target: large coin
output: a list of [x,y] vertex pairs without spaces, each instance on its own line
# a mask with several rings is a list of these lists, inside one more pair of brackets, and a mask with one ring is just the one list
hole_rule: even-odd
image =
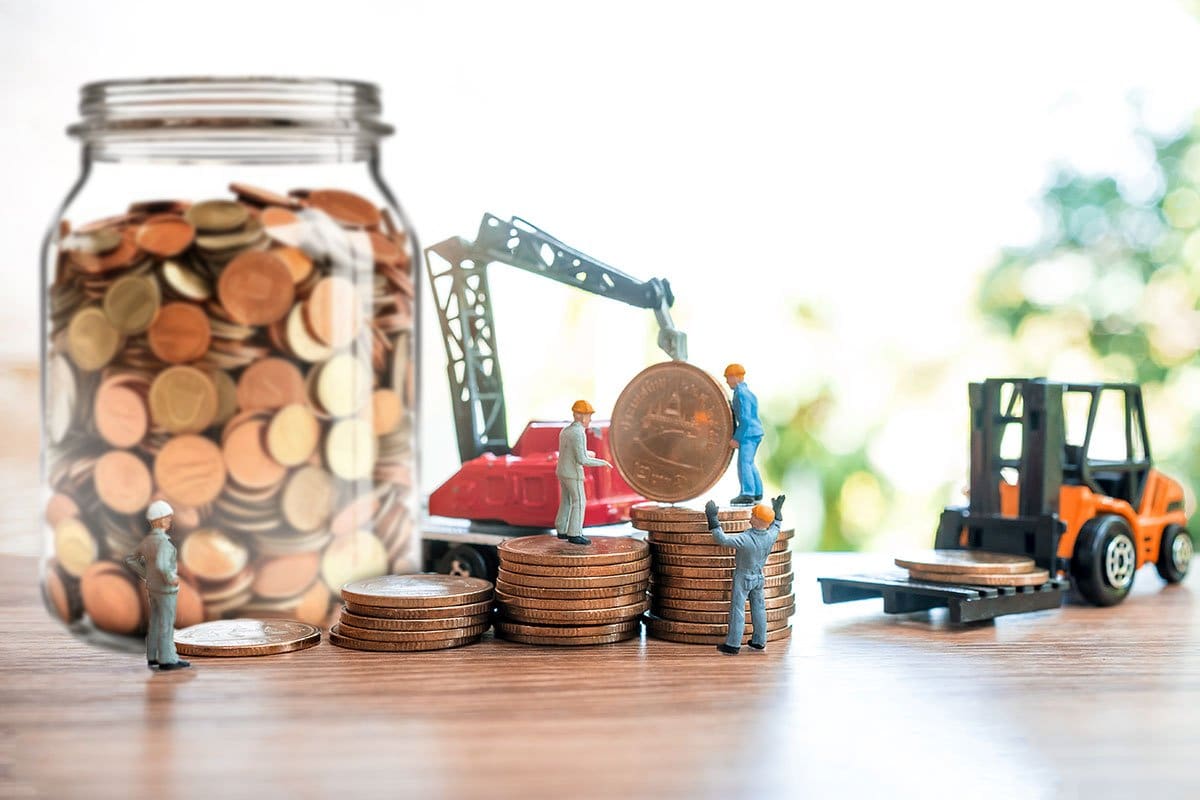
[[645,588],[615,597],[609,597],[577,599],[559,599],[529,598],[512,595],[496,590],[496,604],[506,609],[517,608],[536,610],[579,611],[592,610],[609,610],[641,602],[647,598]]
[[[651,608],[652,616],[660,619],[679,622],[718,624],[728,624],[729,610],[714,612],[708,612],[657,606]],[[795,605],[790,605],[766,611],[766,618],[769,623],[785,620],[795,613]]]
[[639,561],[647,557],[648,551],[646,543],[627,537],[593,537],[589,545],[576,545],[551,535],[534,535],[508,539],[496,547],[502,563],[509,561],[517,561],[528,564],[546,566],[577,566],[606,565]]
[[606,565],[558,566],[548,566],[534,565],[508,560],[504,564],[504,569],[511,573],[520,573],[528,575],[568,577],[574,578],[608,576],[636,572],[649,568],[650,560],[648,556],[637,561]]
[[629,382],[614,405],[610,430],[610,442],[614,464],[625,481],[637,492],[650,499],[673,502],[703,495],[717,483],[728,467],[732,454],[733,416],[725,392],[715,379],[699,368],[684,362],[675,361],[654,365],[642,371]]
[[[675,505],[670,505],[653,502],[643,502],[630,507],[630,518],[636,522],[646,521],[706,523],[707,516],[704,510]],[[718,509],[718,517],[719,521],[734,520],[749,521],[752,510],[752,506],[735,506]]]
[[331,644],[347,649],[381,652],[399,652],[428,651],[454,648],[478,642],[480,635],[448,639],[425,641],[389,641],[385,642],[365,640],[361,640],[331,632],[328,637]]
[[[343,609],[338,622],[354,629],[365,629],[406,632],[456,630],[487,624],[489,616],[488,611],[472,616],[433,618],[434,619],[391,619],[360,615]],[[350,634],[355,633],[351,629]]]
[[912,580],[963,585],[986,586],[1036,586],[1046,583],[1049,579],[1049,571],[1044,569],[1018,574],[992,574],[948,573],[910,569],[909,573]]
[[517,586],[556,589],[588,589],[630,585],[646,579],[648,571],[644,568],[632,573],[605,576],[581,577],[543,576],[511,572],[501,567],[498,573],[498,580]]
[[[660,608],[699,612],[719,612],[727,614],[731,604],[729,600],[712,600],[680,599],[656,594],[651,596],[651,610]],[[764,597],[764,606],[768,611],[788,607],[794,607],[795,599],[793,594],[789,592],[775,597]],[[748,599],[745,604],[745,609],[749,612],[750,604]],[[669,616],[664,613],[659,616]]]
[[[732,589],[702,589],[684,588],[673,586],[655,585],[650,591],[652,600],[659,598],[674,598],[678,600],[719,601],[728,604],[732,598]],[[776,587],[764,588],[763,592],[764,598],[774,598],[793,595],[791,582]]]
[[[706,521],[685,522],[677,521],[635,520],[632,523],[632,527],[654,533],[703,534],[708,536],[711,542],[711,531]],[[745,531],[751,527],[750,522],[746,520],[728,520],[719,522],[722,531],[728,534]]]
[[492,598],[492,585],[489,581],[468,577],[434,574],[415,574],[411,575],[389,575],[346,583],[341,590],[343,599],[357,604],[382,607],[439,607],[472,604]]
[[583,646],[607,644],[638,638],[640,634],[640,627],[632,627],[626,631],[599,635],[570,637],[547,635],[532,635],[520,633],[513,631],[497,631],[498,638],[517,643],[536,645],[563,646]]
[[177,631],[175,635],[176,650],[182,655],[231,657],[269,655],[304,649],[316,645],[320,640],[320,630],[313,625],[291,620],[232,619],[207,622]]
[[503,634],[568,638],[575,638],[587,636],[599,636],[609,634],[629,633],[638,629],[641,623],[637,616],[624,621],[602,624],[571,625],[553,626],[522,624],[524,623],[502,620],[496,621],[496,629]]
[[364,605],[347,600],[345,604],[346,611],[358,616],[363,616],[383,620],[419,620],[448,619],[481,615],[486,616],[490,611],[492,603],[490,599],[475,603],[440,607],[394,608]]
[[533,587],[509,583],[502,580],[497,581],[496,590],[510,595],[527,598],[570,600],[591,599],[622,596],[645,590],[648,584],[648,578],[643,576],[637,583],[619,586],[590,588],[586,589],[561,589],[538,587]]
[[414,631],[383,630],[370,628],[357,628],[344,622],[339,622],[330,629],[331,634],[363,641],[386,642],[427,642],[453,640],[481,635],[488,627],[487,623],[478,624],[470,627]]
[[[716,635],[694,634],[681,633],[654,627],[648,623],[647,632],[650,637],[661,640],[687,644],[699,644],[712,645],[724,643],[726,636],[722,634]],[[792,628],[790,626],[768,631],[766,638],[768,642],[786,639],[790,638]],[[751,634],[747,631],[743,637],[743,644],[749,643]]]
[[632,604],[608,609],[570,611],[535,609],[500,604],[502,619],[542,625],[593,625],[618,622],[637,618],[648,608],[644,594]]
[[921,570],[927,572],[983,574],[1009,574],[1030,572],[1035,569],[1035,562],[1029,557],[976,550],[938,549],[906,554],[895,559],[896,565],[904,568]]

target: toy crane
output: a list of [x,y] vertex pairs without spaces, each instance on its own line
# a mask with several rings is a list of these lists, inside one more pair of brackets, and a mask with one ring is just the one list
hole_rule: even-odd
[[[509,446],[505,399],[487,273],[490,263],[506,264],[608,298],[653,311],[659,325],[658,346],[674,360],[687,360],[686,335],[675,327],[669,311],[675,300],[668,280],[655,278],[643,282],[585,255],[520,218],[507,221],[485,213],[474,242],[455,236],[426,248],[427,266],[446,351],[448,378],[462,468],[429,496],[429,514],[535,529],[552,528],[558,504],[555,470],[559,434],[567,422],[530,422],[514,445]],[[630,506],[645,499],[633,491],[615,470],[587,470],[587,503],[584,526],[627,522]],[[468,535],[441,555],[429,554],[440,570],[484,576],[489,572],[489,549],[476,546],[493,544],[493,535]],[[588,449],[609,461],[608,421],[600,420],[588,433]],[[535,530],[502,530],[499,538]]]

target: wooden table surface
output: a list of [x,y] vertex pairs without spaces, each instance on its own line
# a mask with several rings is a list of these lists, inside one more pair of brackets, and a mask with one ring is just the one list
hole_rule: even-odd
[[792,641],[728,658],[711,648],[645,640],[578,650],[536,648],[491,640],[465,649],[426,654],[368,654],[322,645],[303,652],[258,659],[194,659],[195,670],[152,674],[140,657],[80,643],[47,615],[37,600],[34,558],[0,556],[0,797],[82,797],[654,797],[1200,797],[1195,761],[1200,748],[1200,634],[1193,586],[1164,587],[1151,568],[1138,573],[1134,595],[1114,610],[1071,606],[955,629],[940,612],[885,617],[878,600],[823,607],[814,575],[856,570],[864,557],[838,554],[797,556],[798,611]]

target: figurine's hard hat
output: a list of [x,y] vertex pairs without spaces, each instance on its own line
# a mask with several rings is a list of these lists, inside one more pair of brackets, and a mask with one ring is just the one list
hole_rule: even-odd
[[775,513],[771,508],[763,504],[757,504],[752,511],[752,516],[768,524],[768,525],[775,521]]
[[582,414],[594,414],[595,410],[591,404],[586,400],[580,399],[573,404],[571,409],[573,413]]
[[731,363],[725,368],[724,373],[725,377],[733,376],[738,377],[744,377],[746,373],[745,367],[737,363]]
[[174,512],[170,504],[163,500],[155,500],[149,507],[146,512],[146,519],[151,522],[168,516],[172,516]]

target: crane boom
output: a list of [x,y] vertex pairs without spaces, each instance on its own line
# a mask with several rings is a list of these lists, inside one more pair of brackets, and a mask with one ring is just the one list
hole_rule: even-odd
[[[500,455],[508,453],[505,401],[486,269],[491,262],[504,263],[607,298],[654,311],[659,327],[658,344],[672,359],[686,360],[686,335],[675,327],[669,312],[674,300],[668,280],[655,278],[643,282],[583,254],[517,216],[507,221],[485,212],[474,243],[455,236],[426,248],[426,261],[446,351],[448,377],[461,458],[464,462],[488,452]],[[430,255],[435,253],[447,266],[439,270]]]

